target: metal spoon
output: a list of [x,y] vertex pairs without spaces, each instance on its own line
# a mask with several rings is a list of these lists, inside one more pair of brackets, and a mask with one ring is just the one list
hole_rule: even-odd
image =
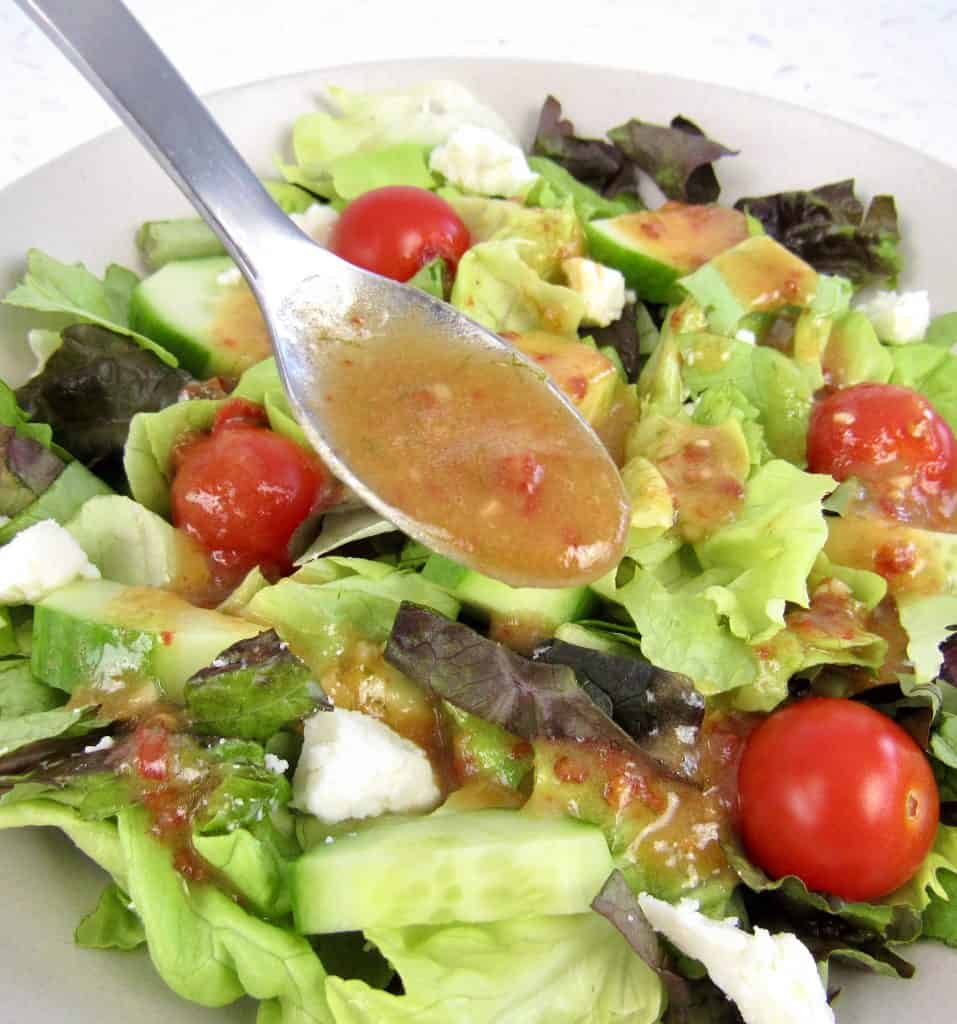
[[[356,337],[356,324],[362,324],[362,336],[397,342],[425,331],[464,351],[495,350],[512,360],[523,359],[507,342],[442,302],[396,282],[356,268],[314,243],[279,209],[196,95],[120,0],[16,0],[91,83],[188,198],[218,236],[251,287],[269,327],[279,372],[295,413],[308,438],[333,473],[352,488],[362,500],[410,536],[461,561],[494,574],[496,569],[483,563],[482,550],[465,551],[434,524],[417,520],[405,509],[388,503],[353,472],[346,454],[331,443],[319,397],[322,369],[315,338]],[[599,440],[560,391],[548,383],[557,410],[577,421],[583,445],[598,448],[609,466],[614,467]],[[542,585],[562,585],[563,569],[557,565],[553,580],[541,580]],[[507,574],[513,582],[523,578],[518,551],[518,571]]]

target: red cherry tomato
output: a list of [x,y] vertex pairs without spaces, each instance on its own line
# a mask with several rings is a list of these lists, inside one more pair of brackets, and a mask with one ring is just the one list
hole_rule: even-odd
[[291,440],[255,425],[255,406],[229,404],[220,412],[214,432],[185,447],[172,485],[171,498],[174,524],[190,533],[225,566],[243,568],[265,563],[284,568],[289,565],[288,545],[295,530],[311,512],[330,499],[334,484],[323,464]]
[[913,875],[933,845],[939,817],[939,795],[928,760],[912,738],[888,717],[863,704],[843,699],[809,698],[771,713],[749,738],[739,770],[740,831],[749,856],[774,879],[793,873],[813,889],[853,900],[874,900],[895,890]]
[[890,385],[865,383],[836,391],[815,404],[810,419],[807,450],[809,468],[814,472],[828,473],[840,481],[853,476],[866,483],[882,501],[885,513],[895,515],[895,508],[919,503],[930,507],[957,484],[957,442],[950,427],[925,398],[911,389]]
[[410,186],[389,186],[367,192],[349,203],[334,226],[329,248],[337,255],[355,265],[396,280],[407,281],[423,266],[439,256],[446,259],[454,268],[470,243],[468,229],[450,204],[427,190]]

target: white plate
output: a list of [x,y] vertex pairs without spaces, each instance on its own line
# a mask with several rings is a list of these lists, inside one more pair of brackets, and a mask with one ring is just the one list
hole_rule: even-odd
[[[952,248],[957,226],[951,200],[957,197],[957,170],[878,136],[808,111],[711,85],[625,70],[542,62],[438,59],[350,66],[259,83],[219,94],[209,102],[215,115],[257,169],[268,175],[295,116],[311,108],[322,86],[329,81],[358,89],[389,88],[439,77],[458,79],[501,112],[528,139],[542,99],[549,91],[560,98],[579,131],[595,134],[634,115],[660,121],[680,112],[700,122],[712,136],[743,153],[718,165],[724,200],[856,176],[863,194],[888,191],[897,197],[906,239],[907,285],[929,288],[936,312],[957,307]],[[75,924],[94,904],[103,878],[58,835],[31,830],[0,833],[0,905],[4,907],[0,957],[0,1018],[24,1024],[171,1024],[246,1024],[255,1018],[252,1003],[212,1012],[182,1002],[156,978],[144,954],[101,953],[77,949],[71,940]],[[22,271],[23,254],[32,245],[66,261],[82,260],[98,272],[110,261],[137,265],[132,232],[142,220],[187,213],[186,203],[130,137],[118,131],[80,147],[0,192],[0,286],[6,292]],[[957,954],[930,944],[905,951],[921,965],[917,981],[906,983],[847,972],[839,1005],[840,1024],[889,1024],[907,1020],[928,1024],[952,1023],[957,995]],[[0,307],[0,334],[6,347],[20,342],[31,315]]]

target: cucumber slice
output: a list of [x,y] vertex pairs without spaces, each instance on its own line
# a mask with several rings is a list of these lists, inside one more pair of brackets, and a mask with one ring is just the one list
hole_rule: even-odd
[[614,865],[600,830],[569,818],[537,818],[512,810],[480,810],[407,819],[385,819],[312,848],[293,865],[291,873],[292,900],[296,927],[302,933],[324,933],[460,921],[472,922],[585,912]]
[[35,606],[31,661],[33,673],[49,685],[68,692],[88,686],[110,693],[131,684],[153,683],[169,698],[182,702],[185,681],[233,643],[258,634],[262,629],[253,623],[206,609],[197,608],[175,594],[151,587],[133,587],[102,580],[71,584],[55,592]]
[[170,262],[138,284],[133,292],[130,310],[131,327],[165,347],[178,358],[182,366],[199,378],[219,375],[235,377],[270,354],[271,348],[267,328],[256,303],[245,282],[221,284],[220,276],[234,266],[226,256]]
[[591,258],[620,270],[640,298],[657,303],[673,303],[681,300],[681,292],[676,283],[679,278],[695,270],[714,256],[748,237],[749,231],[746,215],[724,207],[668,203],[657,210],[636,212],[587,223],[585,227]]

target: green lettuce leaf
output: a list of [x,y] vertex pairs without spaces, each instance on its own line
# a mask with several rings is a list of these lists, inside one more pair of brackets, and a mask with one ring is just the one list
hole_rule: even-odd
[[893,360],[893,371],[890,378],[890,383],[912,388],[925,395],[953,430],[957,431],[957,358],[950,349],[934,344],[919,343],[902,346],[895,346],[889,350]]
[[168,365],[177,366],[177,360],[165,348],[131,329],[129,325],[130,296],[139,279],[133,271],[114,264],[108,267],[102,281],[80,264],[67,265],[34,248],[27,253],[27,270],[22,281],[2,299],[5,304],[47,313],[64,315],[74,321],[93,323],[129,337]]
[[142,923],[131,905],[129,897],[114,883],[110,883],[103,891],[95,909],[82,919],[75,932],[74,938],[78,946],[90,949],[114,949],[124,951],[132,950],[147,942]]
[[446,300],[450,292],[452,277],[449,265],[443,258],[439,257],[421,267],[414,276],[405,283],[439,299]]
[[957,342],[957,312],[951,312],[936,316],[931,320],[923,342],[929,344],[949,348]]
[[46,799],[31,799],[15,802],[0,801],[0,829],[24,827],[54,827],[63,832],[78,849],[111,875],[118,885],[125,888],[126,864],[116,824],[110,821],[86,819],[74,808]]
[[83,736],[103,724],[97,717],[96,707],[62,708],[55,707],[50,709],[31,712],[12,718],[0,718],[0,758],[39,741],[62,737]]
[[0,720],[15,719],[25,715],[44,712],[56,708],[63,702],[65,695],[47,686],[35,678],[31,672],[29,660],[24,658],[16,658],[0,662]]
[[47,422],[32,422],[32,413],[18,405],[19,396],[2,381],[0,381],[0,424],[15,428],[18,435],[35,441],[49,449],[52,445],[53,431]]
[[566,287],[546,282],[526,260],[526,253],[534,253],[534,244],[517,240],[483,242],[466,252],[459,264],[451,296],[451,303],[480,324],[498,332],[510,331],[520,333],[537,330],[575,336],[584,312],[583,300],[577,293]]
[[309,668],[291,652],[274,631],[269,630],[256,637],[236,643],[221,653],[210,666],[193,675],[185,685],[185,704],[190,715],[192,730],[201,734],[265,741],[283,727],[297,722],[324,706],[331,707]]
[[160,976],[177,994],[205,1006],[224,1006],[246,994],[263,1001],[257,1020],[261,1024],[334,1024],[325,996],[326,974],[306,939],[251,915],[215,886],[186,884],[172,866],[169,850],[151,836],[144,813],[131,808],[119,816],[119,835],[127,870],[127,889],[143,925],[151,958]]
[[312,453],[314,449],[296,420],[287,396],[280,380],[275,360],[271,357],[255,365],[243,374],[235,390],[231,393],[231,397],[242,397],[264,406],[271,429],[293,441]]
[[357,152],[341,156],[330,164],[331,183],[336,198],[348,201],[373,189],[391,186],[409,186],[430,189],[436,185],[436,180],[429,170],[427,162],[428,149],[418,144],[405,142],[371,152]]
[[188,433],[209,431],[223,402],[216,400],[198,399],[176,403],[159,412],[138,414],[133,417],[124,451],[123,463],[132,496],[136,501],[155,513],[167,519],[170,515],[170,489],[173,477],[172,458],[177,443]]
[[935,595],[901,594],[896,597],[901,623],[908,635],[907,655],[914,667],[915,681],[920,684],[932,682],[939,674],[944,658],[939,646],[957,629],[957,595],[943,593]]
[[535,272],[547,279],[552,279],[559,273],[563,259],[584,255],[584,241],[580,222],[571,203],[552,209],[531,208],[514,201],[467,196],[450,196],[449,200],[468,228],[472,246],[486,242],[518,240],[527,243],[520,248],[522,258]]
[[766,641],[783,627],[786,602],[806,607],[808,603],[807,578],[827,539],[828,532],[821,506],[821,499],[836,486],[830,477],[805,473],[780,459],[760,467],[746,484],[745,499],[733,522],[724,526],[694,548],[706,576],[711,573],[716,582],[702,592],[728,620],[732,634],[754,644]]
[[259,838],[246,828],[235,828],[227,833],[216,835],[197,835],[192,838],[195,851],[217,870],[242,896],[256,913],[268,918],[281,918],[287,915],[291,908],[285,874],[285,862],[273,845]]
[[682,379],[694,397],[712,388],[731,384],[758,412],[766,443],[773,454],[797,465],[804,465],[807,427],[812,401],[812,384],[795,363],[774,349],[705,333],[679,334],[677,343],[680,354]]
[[[537,173],[554,198],[555,205],[559,205],[570,199],[579,218],[584,221],[600,218],[610,218],[645,208],[637,194],[620,194],[613,198],[607,197],[580,181],[558,162],[542,155],[533,155],[528,158],[529,167]],[[533,201],[534,188],[526,200]]]
[[703,425],[719,426],[732,417],[738,420],[747,445],[752,466],[757,467],[770,460],[773,456],[766,442],[761,424],[761,412],[735,385],[727,383],[708,388],[700,394],[692,416],[693,422]]
[[469,925],[410,928],[369,933],[369,937],[401,974],[405,995],[395,996],[371,988],[363,982],[330,978],[326,990],[337,1024],[387,1024],[398,1020],[429,1024],[585,1024],[651,1024],[658,1019],[664,1004],[661,986],[653,971],[635,956],[625,939],[599,915],[591,914]]
[[6,543],[20,532],[45,520],[51,519],[64,525],[89,501],[99,497],[112,495],[111,489],[80,462],[76,461],[68,464],[49,488],[9,521],[0,526],[0,544]]
[[445,141],[454,130],[464,124],[473,124],[488,128],[507,138],[511,137],[508,127],[494,111],[480,103],[460,84],[447,81],[432,81],[408,90],[362,93],[331,86],[328,92],[339,113],[316,111],[299,116],[293,127],[294,165],[279,165],[286,179],[326,197],[342,197],[334,182],[337,169],[344,166],[352,169],[346,172],[348,182],[354,185],[356,169],[368,181],[365,171],[360,170],[365,159],[396,147],[415,147],[420,153]]
[[323,517],[319,533],[311,545],[296,561],[296,565],[304,565],[345,545],[398,531],[395,525],[370,509],[364,507],[356,509],[344,509],[340,511],[332,511]]

